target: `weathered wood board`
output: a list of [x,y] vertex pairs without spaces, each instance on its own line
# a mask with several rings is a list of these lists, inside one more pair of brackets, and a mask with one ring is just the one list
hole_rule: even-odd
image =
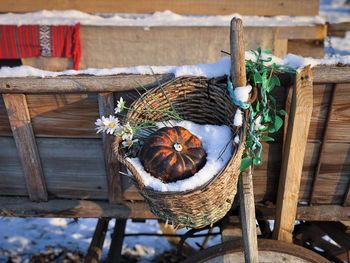
[[[164,27],[133,27],[111,26],[107,27],[93,26],[81,26],[82,51],[81,69],[92,67],[93,68],[125,67],[139,65],[181,65],[207,63],[213,63],[220,59],[223,55],[220,50],[229,51],[229,23],[226,27],[203,26],[191,27],[178,27],[174,26]],[[312,25],[308,26],[295,26],[281,27],[275,26],[245,27],[246,50],[255,49],[259,47],[264,49],[269,48],[277,55],[282,57],[289,52],[288,47],[288,41],[293,40],[297,42],[308,40],[318,40],[323,41],[327,34],[325,25]],[[48,70],[64,70],[71,64],[65,59],[54,59],[51,61],[46,58],[29,58],[22,60],[24,65],[29,65]],[[306,49],[303,49],[304,55],[311,56],[308,50],[312,50],[313,44]]]
[[92,0],[81,1],[75,0],[66,1],[54,0],[47,1],[41,0],[33,0],[29,2],[25,0],[18,0],[15,6],[11,0],[2,0],[0,8],[0,12],[30,12],[44,9],[65,10],[74,9],[86,12],[99,13],[152,13],[158,11],[170,10],[176,13],[187,14],[229,14],[238,13],[242,15],[272,16],[279,15],[306,16],[311,16],[318,15],[319,4],[319,0],[310,0],[306,1],[300,0],[264,0],[266,1],[254,0],[243,1],[237,0],[218,0],[214,1],[206,0],[179,0],[175,1],[165,0],[150,0],[141,2],[136,0],[102,0],[98,1]]

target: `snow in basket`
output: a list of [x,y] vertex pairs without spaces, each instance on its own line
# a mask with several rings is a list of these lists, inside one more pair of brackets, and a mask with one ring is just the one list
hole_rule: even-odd
[[188,121],[180,121],[182,122],[162,123],[157,123],[159,128],[166,126],[180,126],[187,129],[201,140],[203,147],[207,154],[207,161],[204,167],[195,174],[189,178],[170,183],[165,183],[154,177],[144,170],[139,158],[126,158],[133,165],[140,175],[145,186],[154,190],[162,192],[178,192],[196,189],[206,184],[224,168],[230,159],[232,154],[232,138],[231,129],[225,125],[204,125],[198,124]]

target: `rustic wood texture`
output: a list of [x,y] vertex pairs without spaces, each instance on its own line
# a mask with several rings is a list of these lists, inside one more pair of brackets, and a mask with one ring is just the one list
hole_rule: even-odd
[[[242,227],[242,235],[244,247],[244,253],[245,261],[249,263],[255,263],[259,262],[258,257],[258,250],[256,228],[255,207],[252,176],[252,169],[250,166],[246,172],[242,173],[239,178],[238,189],[240,204],[240,216]],[[244,37],[243,24],[241,19],[233,18],[231,22],[230,40],[231,62],[231,76],[233,87],[240,87],[246,85],[245,53],[245,41]]]
[[24,94],[2,94],[9,119],[11,128],[16,146],[18,154],[25,177],[27,189],[29,196],[32,201],[48,201],[48,196],[39,153],[37,147],[36,142],[31,124],[26,98]]
[[[118,161],[113,150],[114,136],[110,135],[104,133],[102,136],[103,140],[103,145],[104,157],[106,169],[107,176],[108,194],[110,203],[118,203],[122,202],[123,193],[121,175],[119,172],[121,171],[121,165]],[[114,115],[114,111],[115,105],[114,100],[113,93],[100,93],[98,96],[99,112],[101,117],[104,116]]]
[[328,25],[328,36],[342,37],[343,39],[346,35],[346,32],[349,31],[350,31],[350,22],[343,22],[339,23],[333,24],[332,23]]
[[319,4],[318,0],[309,0],[306,2],[302,0],[267,0],[263,2],[256,0],[243,1],[235,0],[218,0],[214,2],[209,0],[180,0],[176,1],[162,0],[152,0],[145,2],[140,2],[136,0],[121,0],[117,1],[109,0],[97,1],[91,0],[87,0],[83,2],[76,0],[65,1],[53,0],[49,1],[39,0],[33,0],[30,2],[23,0],[18,0],[15,6],[11,0],[3,0],[0,8],[0,12],[30,12],[45,9],[49,10],[52,9],[59,10],[76,9],[84,12],[101,13],[153,13],[157,11],[171,10],[176,13],[185,14],[226,14],[239,13],[243,15],[273,16],[278,15],[307,16],[313,16],[318,14]]
[[110,219],[108,218],[100,218],[97,223],[95,229],[92,239],[87,252],[86,256],[84,260],[85,263],[98,263],[101,261],[103,252],[103,246],[106,234],[108,230],[108,226]]
[[[201,26],[179,27],[174,26],[168,27],[135,27],[109,26],[105,27],[97,26],[81,26],[82,54],[80,68],[99,68],[126,67],[138,65],[183,65],[207,63],[214,63],[223,57],[220,50],[229,51],[229,23],[227,26],[215,27]],[[274,26],[245,26],[246,45],[245,50],[260,48],[265,49],[270,48],[274,54],[283,55],[292,51],[295,54],[307,56],[315,56],[315,50],[322,51],[316,42],[314,46],[311,41],[318,41],[322,43],[327,36],[326,25],[310,25],[306,26],[290,26],[286,27]],[[37,57],[39,58],[29,58],[22,60],[23,64],[46,70],[63,70],[71,67],[67,59],[49,58]],[[295,46],[303,46],[303,49],[289,50],[291,40]],[[303,44],[306,40],[310,41],[308,46]]]
[[311,190],[309,200],[309,204],[312,205],[314,196],[315,188],[316,185],[317,187],[317,182],[321,167],[324,150],[327,139],[329,129],[329,125],[333,108],[336,89],[336,85],[332,84],[330,84],[331,92],[331,94],[329,102],[329,106],[327,110],[327,114],[323,129],[322,138],[321,138],[319,150],[317,156],[316,168],[315,169],[314,175],[311,186]]
[[[27,217],[59,217],[68,218],[72,217],[76,218],[80,217],[84,218],[117,217],[123,219],[131,218],[134,219],[154,219],[155,217],[149,210],[148,205],[144,202],[125,202],[125,204],[110,204],[106,201],[59,199],[52,200],[40,203],[32,202],[28,197],[10,197],[0,196],[0,216]],[[313,206],[298,206],[296,220],[317,221],[337,221],[341,220],[346,221],[350,221],[350,207],[346,207],[335,205],[317,205]],[[258,205],[256,207],[258,218],[263,220],[275,218],[275,207],[269,205],[269,207]]]
[[30,199],[23,197],[6,197],[0,196],[0,216],[31,217],[55,217],[68,218],[72,217],[77,218],[81,217],[86,218],[96,218],[105,217],[125,219],[131,218],[140,219],[152,219],[156,217],[149,211],[148,205],[144,202],[126,202],[122,204],[110,204],[105,201],[97,201],[62,199],[49,200],[48,202],[43,202],[39,203],[30,201]]
[[101,76],[87,75],[82,75],[39,78],[35,77],[19,78],[0,78],[0,93],[24,93],[28,94],[49,93],[71,93],[102,92],[108,92],[132,90],[140,87],[140,85],[147,87],[152,87],[157,85],[156,77],[161,83],[168,81],[173,78],[173,74],[168,74],[160,75],[162,74],[148,75],[126,74],[120,74],[118,75]]
[[317,66],[312,69],[314,77],[314,83],[318,84],[333,83],[350,83],[350,67],[345,65],[333,66],[320,65],[318,66]]
[[293,92],[292,102],[289,115],[288,127],[284,149],[277,199],[276,219],[274,233],[274,238],[287,242],[292,242],[292,234],[294,227],[295,219],[297,211],[298,198],[302,173],[303,162],[306,148],[308,134],[312,112],[313,101],[312,78],[312,73],[310,67],[306,67],[296,75],[296,83]]

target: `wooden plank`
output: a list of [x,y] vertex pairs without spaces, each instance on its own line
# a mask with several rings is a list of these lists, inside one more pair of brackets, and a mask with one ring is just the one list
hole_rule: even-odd
[[314,83],[318,84],[335,83],[335,84],[342,83],[350,83],[350,67],[348,66],[331,66],[321,65],[313,68],[312,70],[314,77]]
[[328,25],[328,36],[342,37],[344,38],[346,34],[347,31],[350,31],[350,22],[342,22],[340,23],[332,24],[332,23]]
[[[113,149],[113,145],[115,137],[116,136],[104,134],[102,135],[103,141],[103,145],[104,157],[106,169],[108,190],[108,194],[110,203],[118,203],[122,202],[123,193],[121,175],[118,171],[121,171],[121,165],[118,161],[116,157]],[[113,93],[101,93],[98,95],[99,109],[100,116],[105,116],[114,115],[114,111],[115,105],[113,95]]]
[[287,26],[277,27],[276,38],[285,39],[289,39],[289,40],[293,39],[314,40],[324,40],[327,36],[327,27],[324,25],[318,24],[320,25],[314,25],[301,27],[293,26]]
[[[33,94],[27,95],[27,102],[31,117],[33,129],[36,137],[68,137],[91,138],[99,138],[94,129],[94,122],[98,115],[98,109],[97,94],[43,94],[37,95]],[[350,95],[350,88],[349,84],[338,84],[339,87],[338,92],[339,95],[335,102],[334,109],[334,114],[332,118],[328,137],[329,141],[350,142],[350,126],[346,124],[350,121],[350,115],[348,110],[346,98]],[[321,140],[322,131],[319,127],[323,127],[326,117],[331,90],[323,84],[318,84],[314,86],[314,105],[310,127],[309,136],[308,140],[315,141]],[[5,108],[2,104],[0,99],[0,136],[7,136],[12,135]],[[278,105],[283,105],[284,95],[284,90],[281,89],[276,96],[278,100]],[[123,93],[124,98],[131,97],[132,91]]]
[[310,194],[309,199],[309,205],[312,205],[314,196],[315,188],[317,185],[318,176],[320,172],[321,167],[324,148],[328,138],[329,125],[334,104],[334,100],[336,91],[336,86],[335,84],[331,84],[332,93],[329,102],[329,107],[328,107],[326,120],[323,128],[323,132],[320,144],[319,151],[317,157],[317,164],[315,170],[314,176],[312,182]]
[[122,262],[122,258],[121,256],[123,243],[125,231],[127,220],[125,219],[116,219],[111,243],[106,261],[108,263],[117,263]]
[[293,96],[291,108],[289,116],[288,128],[284,150],[282,165],[277,198],[276,221],[275,223],[274,238],[280,240],[288,242],[292,242],[292,233],[294,228],[299,192],[303,163],[307,140],[308,131],[309,129],[313,103],[312,82],[312,73],[310,67],[306,67],[297,74],[295,87],[293,92]]
[[116,1],[110,0],[97,1],[91,0],[87,0],[83,2],[76,0],[65,1],[55,0],[46,1],[42,0],[33,0],[29,2],[25,0],[18,0],[15,5],[9,0],[2,0],[0,12],[30,12],[45,9],[63,10],[76,9],[84,12],[97,13],[153,13],[159,11],[171,10],[173,12],[181,14],[229,14],[238,13],[242,15],[272,16],[279,15],[304,16],[311,16],[318,15],[319,3],[317,0],[310,0],[306,1],[300,0],[267,0],[263,2],[259,0],[242,1],[236,0],[218,0],[214,1],[206,0],[180,0],[176,1],[162,0],[150,0],[146,2],[140,2],[136,0],[120,0]]
[[110,219],[108,218],[100,218],[97,223],[95,229],[94,233],[85,258],[84,261],[86,263],[97,263],[101,261],[103,252],[103,245],[107,231],[108,231],[108,226]]
[[3,99],[6,107],[18,154],[25,177],[26,184],[29,196],[32,201],[47,201],[48,197],[39,154],[30,120],[30,117],[27,105],[25,94],[3,94]]
[[[249,263],[255,263],[259,262],[258,257],[258,248],[256,230],[255,208],[253,188],[252,173],[251,167],[249,167],[246,172],[242,173],[239,178],[238,189],[240,204],[240,216],[242,227],[242,233],[245,261]],[[231,62],[231,73],[232,83],[234,87],[246,86],[245,52],[245,41],[244,37],[243,24],[241,19],[233,18],[231,22],[230,40]]]
[[160,75],[162,74],[148,75],[126,74],[119,74],[121,75],[97,76],[87,75],[65,76],[41,78],[32,77],[22,78],[0,78],[0,93],[24,93],[28,94],[49,93],[76,93],[83,92],[81,93],[94,92],[110,92],[132,90],[140,88],[140,84],[145,87],[153,87],[158,84],[156,78],[162,83],[168,81],[174,77],[173,74],[168,74]]
[[69,217],[78,218],[80,217],[85,218],[94,218],[107,217],[125,219],[154,219],[155,217],[150,211],[148,205],[144,202],[126,202],[122,204],[110,204],[105,201],[72,200],[70,199],[54,199],[44,202],[39,203],[30,201],[30,199],[23,197],[19,198],[0,196],[0,216],[29,217],[52,217],[71,218]]
[[340,223],[338,222],[312,222],[315,224],[320,228],[331,238],[338,244],[344,248],[345,250],[350,251],[350,236],[346,232],[345,234],[346,228],[346,227]]
[[324,58],[325,53],[324,52],[324,41],[322,40],[317,40],[313,39],[309,40],[301,39],[292,39],[288,40],[288,46],[287,53],[298,54],[299,56],[317,58]]
[[[37,138],[37,143],[41,157],[47,187],[49,194],[58,198],[108,200],[108,188],[106,180],[106,172],[104,164],[102,143],[100,139]],[[324,159],[320,172],[319,183],[314,197],[318,204],[342,204],[348,183],[350,167],[349,143],[334,143],[328,142],[325,146]],[[275,202],[279,179],[282,150],[282,145],[277,143],[263,144],[264,151],[262,156],[263,164],[255,169],[253,179],[255,202]],[[25,185],[24,177],[17,154],[13,137],[0,137],[0,191],[1,195],[26,196],[27,192]],[[316,163],[316,154],[319,148],[319,143],[307,143],[304,161],[299,201],[306,202],[310,192],[311,180]],[[127,200],[143,200],[135,187],[129,182],[129,178],[123,176],[123,197]]]

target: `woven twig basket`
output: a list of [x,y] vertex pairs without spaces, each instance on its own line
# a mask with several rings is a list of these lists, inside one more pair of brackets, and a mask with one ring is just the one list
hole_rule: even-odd
[[[114,149],[117,154],[118,160],[127,167],[134,177],[138,188],[140,192],[148,203],[152,212],[161,218],[177,227],[182,227],[186,226],[196,228],[201,228],[214,223],[223,217],[227,213],[231,206],[237,190],[237,183],[240,171],[240,165],[245,139],[245,128],[240,128],[240,145],[234,148],[231,158],[225,168],[210,181],[201,187],[190,191],[182,192],[159,192],[145,187],[141,177],[133,165],[126,160],[120,150],[121,137],[117,137],[115,142]],[[227,77],[223,77],[218,79],[209,79],[201,77],[181,77],[149,91],[144,94],[130,106],[133,110],[128,113],[127,120],[150,119],[156,121],[163,121],[161,114],[155,114],[151,116],[145,116],[140,113],[140,109],[147,107],[162,109],[173,107],[186,120],[192,121],[201,124],[224,124],[230,126],[234,131],[233,121],[236,110],[236,106],[232,104],[227,93],[226,84]]]

